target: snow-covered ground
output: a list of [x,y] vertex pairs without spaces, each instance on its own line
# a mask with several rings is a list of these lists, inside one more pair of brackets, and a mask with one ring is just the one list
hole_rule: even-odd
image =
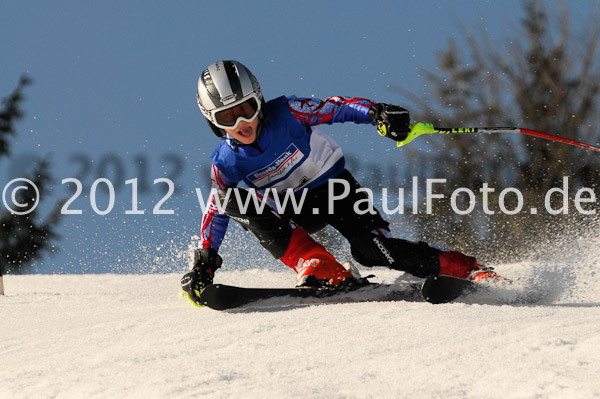
[[[530,291],[537,295],[536,304],[486,304],[464,303],[433,305],[423,302],[377,302],[303,306],[227,313],[194,307],[178,296],[180,274],[124,275],[46,275],[4,276],[6,296],[0,298],[0,398],[140,397],[149,398],[207,397],[226,398],[585,398],[600,397],[600,283],[597,272],[598,241],[569,243],[580,264],[559,259],[496,266],[501,273],[516,279],[515,292]],[[291,272],[256,270],[220,271],[217,282],[254,286],[291,286],[295,278]],[[375,268],[379,280],[391,282],[404,276],[398,272]],[[512,300],[508,293],[502,300]]]

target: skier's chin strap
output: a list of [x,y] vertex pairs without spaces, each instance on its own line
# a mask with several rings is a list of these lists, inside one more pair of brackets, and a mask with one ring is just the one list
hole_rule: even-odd
[[234,150],[234,152],[239,153],[239,147],[242,146],[246,146],[254,148],[262,154],[264,151],[260,146],[258,143],[258,138],[252,143],[248,144],[244,144],[235,139],[229,137],[224,138],[227,140]]

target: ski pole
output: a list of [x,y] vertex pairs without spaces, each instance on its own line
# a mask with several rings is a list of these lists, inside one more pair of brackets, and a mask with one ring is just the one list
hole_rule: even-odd
[[493,127],[471,128],[446,128],[434,127],[433,124],[419,122],[410,126],[411,130],[406,139],[397,143],[397,147],[401,147],[409,143],[422,134],[432,134],[436,133],[441,134],[448,134],[479,133],[515,133],[528,135],[567,144],[595,151],[600,153],[600,148],[573,140],[550,134],[533,130],[513,127]]

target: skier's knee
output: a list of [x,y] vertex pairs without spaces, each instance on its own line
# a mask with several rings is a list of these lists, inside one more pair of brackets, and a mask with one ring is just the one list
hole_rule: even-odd
[[[266,206],[260,211],[253,206],[254,202],[248,196],[254,194],[245,189],[233,188],[235,189],[220,190],[217,192],[223,210],[228,216],[236,221],[245,229],[251,232],[258,240],[261,245],[276,258],[281,257],[289,242],[292,232],[288,219],[282,219],[279,215],[275,214],[271,208]],[[242,211],[239,204],[250,204]]]
[[[250,194],[249,190],[237,188],[229,188],[227,189],[222,189],[217,192],[220,207],[227,215],[235,217],[252,216],[257,213],[252,201],[248,197]],[[239,204],[248,204],[248,206],[242,209]]]

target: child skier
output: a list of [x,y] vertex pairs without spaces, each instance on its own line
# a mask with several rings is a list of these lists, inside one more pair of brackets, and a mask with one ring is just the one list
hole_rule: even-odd
[[[236,61],[219,61],[209,66],[199,77],[197,92],[197,102],[212,131],[222,140],[212,154],[211,183],[218,193],[209,198],[206,212],[202,220],[198,248],[195,252],[193,268],[181,280],[182,287],[193,303],[200,305],[199,295],[205,286],[213,283],[214,272],[223,264],[218,252],[230,219],[234,219],[255,236],[267,251],[297,272],[297,285],[310,287],[326,285],[350,286],[364,283],[353,267],[345,268],[322,246],[309,235],[330,224],[348,240],[354,260],[365,266],[385,266],[421,277],[446,275],[477,280],[495,276],[494,272],[477,264],[476,259],[455,251],[437,249],[423,242],[417,243],[391,237],[388,223],[377,212],[360,214],[354,210],[355,203],[369,199],[350,172],[346,170],[342,149],[329,137],[314,126],[352,121],[359,124],[374,124],[381,135],[399,141],[405,140],[409,131],[409,112],[400,106],[373,102],[364,98],[330,97],[324,101],[312,98],[281,97],[265,102],[257,79],[245,66]],[[305,195],[301,210],[285,209],[277,213],[276,207],[258,208],[249,196],[263,193],[269,189],[282,193],[291,188],[298,197]],[[254,191],[235,187],[242,181]],[[329,208],[331,198],[336,198],[332,212]]]

